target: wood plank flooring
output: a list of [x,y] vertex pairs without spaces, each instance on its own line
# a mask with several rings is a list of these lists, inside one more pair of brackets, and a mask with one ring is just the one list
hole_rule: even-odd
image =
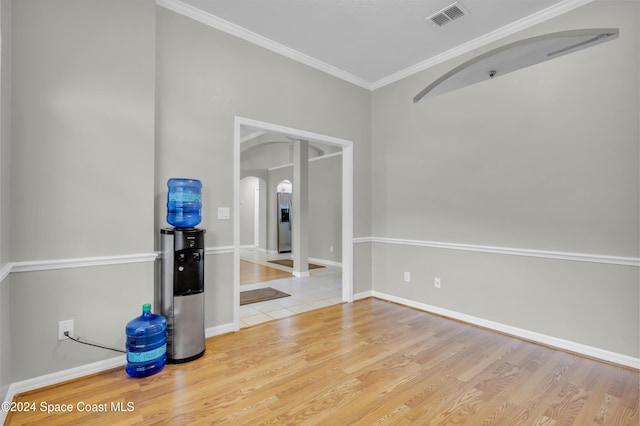
[[[637,372],[558,351],[377,299],[365,300],[329,307],[208,339],[205,356],[189,363],[167,366],[158,374],[142,379],[130,379],[122,368],[15,396],[14,402],[39,404],[34,412],[9,413],[8,424],[185,425],[214,424],[247,425],[277,424],[342,425],[406,424],[427,425],[639,425],[639,376]],[[70,404],[71,413],[47,413],[40,410],[41,401],[50,404]],[[94,404],[96,412],[79,411],[87,404]],[[119,404],[130,412],[115,411]]]
[[244,260],[240,260],[240,285],[252,284],[267,281],[285,278],[292,278],[292,273],[278,269],[269,267],[256,263]]

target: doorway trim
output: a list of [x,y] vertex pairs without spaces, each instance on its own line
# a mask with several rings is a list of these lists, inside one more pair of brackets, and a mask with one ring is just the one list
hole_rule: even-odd
[[342,148],[342,302],[353,302],[353,145],[352,141],[255,120],[235,115],[234,122],[234,187],[232,217],[233,217],[233,316],[234,331],[240,331],[240,221],[239,208],[240,204],[241,132],[242,127],[250,127],[262,131],[299,139],[324,143]]

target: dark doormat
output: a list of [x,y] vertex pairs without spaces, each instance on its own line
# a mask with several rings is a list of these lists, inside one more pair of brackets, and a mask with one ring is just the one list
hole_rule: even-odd
[[[272,260],[268,262],[273,263],[283,266],[285,266],[293,268],[293,259],[283,259],[281,260]],[[314,269],[323,268],[326,266],[309,263],[308,266],[309,269]]]
[[240,292],[240,305],[244,305],[270,300],[291,296],[288,294],[280,291],[270,287]]

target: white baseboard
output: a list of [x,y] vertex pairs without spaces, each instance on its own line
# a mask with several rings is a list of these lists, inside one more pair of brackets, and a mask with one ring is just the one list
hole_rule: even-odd
[[268,253],[266,249],[254,244],[250,245],[241,245],[240,248],[242,250],[249,250],[256,251],[264,253]]
[[232,323],[227,323],[229,324],[225,324],[218,326],[212,327],[205,329],[205,338],[208,338],[232,332],[234,332],[234,324]]
[[370,297],[374,297],[373,291],[368,291],[359,293],[353,295],[353,300],[359,300],[364,299]]
[[[9,386],[6,394],[4,398],[4,403],[10,403],[13,399],[15,395],[21,393],[85,376],[119,367],[126,365],[126,359],[125,354],[117,357],[112,358],[57,372],[13,383]],[[4,424],[7,413],[5,410],[0,410],[0,424]]]
[[[7,388],[4,400],[5,403],[10,403],[16,394],[25,392],[70,380],[124,366],[126,365],[126,355],[116,357],[45,375],[13,383]],[[205,329],[205,338],[213,337],[219,335],[225,334],[233,331],[233,324],[230,323]],[[4,424],[4,422],[7,412],[0,409],[0,424]]]
[[342,267],[342,263],[334,261],[322,259],[317,258],[309,257],[309,261],[315,263],[327,266]]
[[375,291],[372,291],[372,296],[442,316],[458,320],[485,328],[503,333],[548,346],[568,351],[604,361],[636,369],[640,369],[640,359],[590,346],[507,325],[438,307],[414,301]]
[[227,254],[235,252],[233,246],[220,246],[218,247],[206,247],[205,249],[205,253],[206,255],[219,254]]

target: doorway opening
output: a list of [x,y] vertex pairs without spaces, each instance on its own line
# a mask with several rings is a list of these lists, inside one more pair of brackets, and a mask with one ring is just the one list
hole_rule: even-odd
[[234,126],[234,198],[233,221],[234,249],[233,263],[234,275],[234,305],[233,310],[235,331],[240,330],[240,267],[241,255],[240,200],[241,159],[242,145],[247,135],[263,134],[268,133],[292,140],[301,140],[322,145],[333,147],[341,157],[342,180],[339,195],[341,199],[341,210],[340,215],[342,231],[340,244],[341,248],[341,301],[346,302],[353,302],[353,145],[351,141],[301,130],[236,116]]

